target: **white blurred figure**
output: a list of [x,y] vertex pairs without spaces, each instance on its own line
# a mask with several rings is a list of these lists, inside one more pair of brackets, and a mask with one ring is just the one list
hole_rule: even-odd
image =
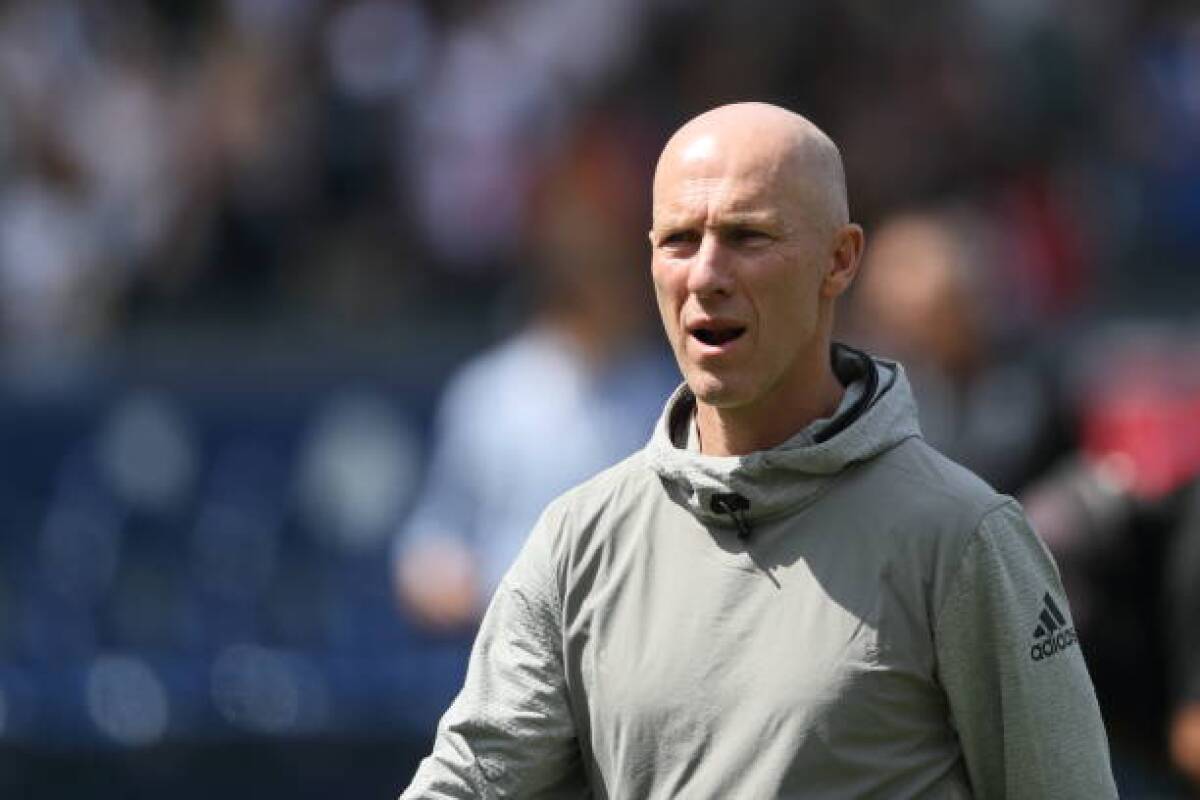
[[44,3],[13,3],[0,14],[0,115],[8,127],[2,138],[12,165],[0,195],[0,333],[12,352],[27,356],[69,354],[110,334],[121,295],[155,249],[162,247],[181,201],[181,187],[173,168],[177,135],[170,94],[153,58],[157,41],[145,15],[132,10],[123,16],[119,36],[104,35],[107,12],[64,0]]
[[545,195],[534,240],[533,265],[538,292],[535,313],[520,332],[467,363],[451,380],[439,408],[433,457],[415,509],[397,540],[394,560],[396,585],[401,601],[420,620],[437,628],[458,626],[474,622],[547,502],[564,490],[635,451],[648,439],[655,416],[679,377],[664,352],[645,341],[650,313],[643,255],[638,248],[638,212],[613,201],[633,193],[613,190],[612,181],[629,180],[618,158],[602,147],[586,151]]
[[[431,58],[419,105],[412,108],[414,126],[408,156],[417,174],[401,178],[417,186],[417,212],[432,249],[449,267],[462,271],[482,270],[496,264],[495,254],[518,246],[531,184],[530,164],[563,143],[571,116],[618,70],[627,64],[661,2],[570,0],[511,0],[484,4],[460,24],[450,30]],[[470,216],[471,225],[461,225],[464,211]]]

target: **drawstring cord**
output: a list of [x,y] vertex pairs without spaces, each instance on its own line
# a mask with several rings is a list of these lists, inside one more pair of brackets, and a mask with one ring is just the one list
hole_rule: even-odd
[[712,496],[710,506],[713,511],[720,514],[728,514],[732,519],[738,530],[738,538],[744,541],[748,539],[752,532],[752,528],[746,516],[746,512],[750,509],[750,501],[742,495],[735,493],[719,493]]

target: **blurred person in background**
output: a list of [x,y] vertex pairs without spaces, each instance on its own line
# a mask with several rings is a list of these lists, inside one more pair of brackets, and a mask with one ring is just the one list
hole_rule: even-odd
[[9,346],[6,355],[44,362],[81,353],[113,335],[122,296],[144,267],[145,254],[164,243],[180,192],[173,169],[175,127],[170,111],[169,83],[158,69],[159,43],[149,15],[131,8],[120,27],[100,35],[87,27],[87,14],[75,3],[9,3],[0,13],[0,207],[0,336]]
[[1200,628],[1200,571],[1200,481],[1193,480],[1185,502],[1173,543],[1168,552],[1166,575],[1167,608],[1170,623],[1167,630],[1171,650],[1170,667],[1170,694],[1171,714],[1168,743],[1173,764],[1192,782],[1194,788],[1200,791],[1200,637],[1197,633]]
[[1175,767],[1196,780],[1196,630],[1200,615],[1195,588],[1200,570],[1196,540],[1196,490],[1200,467],[1200,357],[1193,336],[1142,321],[1093,330],[1073,355],[1073,405],[1079,428],[1078,445],[1021,494],[1029,514],[1056,558],[1071,596],[1109,728],[1114,760],[1129,796],[1160,795],[1171,790],[1161,779],[1170,752]]
[[[1157,576],[1176,523],[1170,498],[1191,480],[1196,468],[1184,463],[1196,413],[1179,357],[1189,349],[1172,340],[1130,346],[1146,336],[1111,335],[1072,351],[1070,362],[1054,357],[1032,334],[1046,332],[1044,327],[1022,329],[1005,318],[1012,304],[995,305],[994,298],[1006,296],[996,258],[996,221],[961,209],[902,213],[883,221],[867,252],[861,277],[852,299],[853,334],[879,352],[900,358],[909,370],[925,436],[1005,490],[1020,495],[1036,531],[1056,557],[1109,725],[1115,765],[1125,774],[1126,785],[1147,790],[1145,765],[1167,724],[1160,694],[1170,679],[1178,696],[1191,696],[1191,677],[1167,676],[1167,662],[1188,662],[1194,636],[1182,632],[1195,622],[1188,588],[1195,583],[1197,560],[1182,543],[1179,556],[1168,559],[1170,575],[1165,592]],[[1185,708],[1174,723],[1176,761],[1182,766],[1191,760],[1192,713]],[[1177,622],[1166,626],[1160,607]]]
[[638,253],[639,204],[630,201],[636,172],[624,150],[636,152],[636,145],[610,126],[583,132],[544,181],[533,215],[529,277],[533,285],[534,307],[530,318],[514,335],[465,364],[447,386],[437,416],[434,450],[417,505],[397,539],[394,557],[395,582],[403,605],[423,622],[436,627],[456,627],[475,621],[545,505],[557,494],[620,459],[646,441],[662,401],[678,377],[665,352],[647,339],[651,308]]
[[902,213],[882,220],[866,252],[861,276],[850,298],[848,335],[873,352],[900,360],[908,371],[920,410],[922,433],[933,446],[977,472],[1000,490],[1011,493],[1021,489],[1061,455],[1068,426],[1060,408],[1058,392],[1033,344],[1005,331],[997,318],[1006,312],[994,299],[1005,295],[994,267],[987,221],[977,214],[930,211]]

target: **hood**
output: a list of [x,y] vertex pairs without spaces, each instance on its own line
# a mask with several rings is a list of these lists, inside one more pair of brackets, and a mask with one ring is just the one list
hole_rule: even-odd
[[757,521],[798,508],[815,499],[839,472],[856,463],[868,460],[911,437],[920,436],[915,403],[902,366],[841,345],[834,345],[831,358],[835,372],[846,387],[858,389],[859,400],[830,419],[816,422],[778,446],[742,456],[707,456],[678,445],[682,430],[691,425],[696,400],[686,384],[678,388],[670,398],[646,449],[648,464],[659,475],[672,499],[706,522],[730,524],[730,516],[723,499],[736,494],[738,509],[747,521]]

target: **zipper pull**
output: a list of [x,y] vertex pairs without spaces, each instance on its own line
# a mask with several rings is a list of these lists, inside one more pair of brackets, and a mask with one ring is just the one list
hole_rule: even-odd
[[721,514],[729,514],[738,530],[738,538],[745,542],[753,532],[751,526],[745,514],[750,508],[750,501],[745,497],[737,493],[719,493],[713,495],[710,502],[711,511]]

